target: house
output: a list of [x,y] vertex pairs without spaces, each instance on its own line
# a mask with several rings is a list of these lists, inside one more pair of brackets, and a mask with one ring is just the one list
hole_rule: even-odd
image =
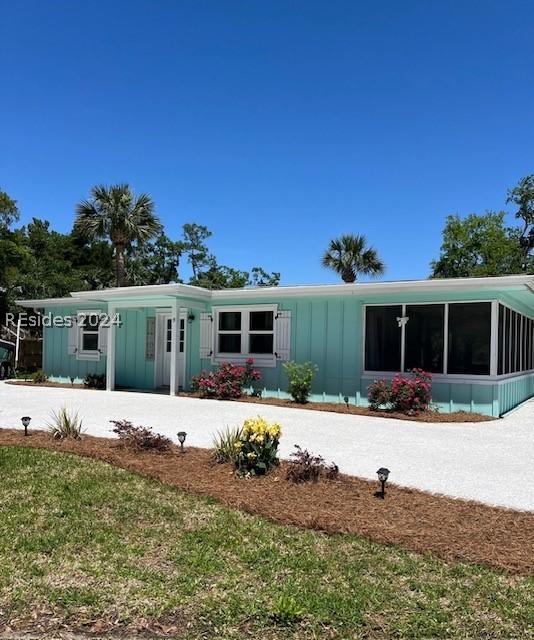
[[68,298],[18,301],[20,305],[41,310],[44,329],[43,370],[56,381],[83,380],[88,373],[106,374],[107,389],[166,390],[172,395],[188,387],[192,376],[224,361],[242,363],[250,356],[261,371],[264,395],[286,397],[287,380],[281,364],[287,360],[315,362],[319,369],[314,384],[312,400],[340,402],[347,395],[352,403],[365,406],[368,385],[377,378],[420,367],[433,373],[433,401],[444,411],[474,411],[493,416],[501,415],[534,394],[534,276],[516,276],[234,289],[213,291],[182,284],[172,284],[74,292]]

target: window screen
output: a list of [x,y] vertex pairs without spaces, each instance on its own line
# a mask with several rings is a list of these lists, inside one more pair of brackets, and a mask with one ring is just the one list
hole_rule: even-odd
[[366,307],[366,325],[365,334],[366,338],[365,349],[365,368],[369,371],[401,371],[401,330],[398,325],[397,317],[402,317],[402,306],[372,306]]
[[408,319],[405,330],[405,371],[415,368],[420,368],[433,373],[443,373],[444,332],[444,305],[437,304],[435,305],[407,305],[406,312]]
[[448,350],[448,374],[489,375],[490,371],[491,303],[451,303],[449,307]]

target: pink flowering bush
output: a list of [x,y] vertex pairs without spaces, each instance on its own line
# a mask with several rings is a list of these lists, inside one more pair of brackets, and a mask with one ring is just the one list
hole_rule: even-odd
[[421,369],[411,369],[411,377],[397,373],[390,384],[385,380],[376,380],[368,387],[368,398],[370,409],[377,410],[383,407],[411,415],[416,415],[428,409],[431,402],[431,374]]
[[247,359],[245,365],[236,365],[229,363],[221,363],[216,371],[203,371],[197,376],[193,376],[191,383],[191,388],[195,391],[199,391],[202,397],[207,397],[221,399],[233,399],[240,398],[243,394],[243,390],[253,382],[261,379],[261,373],[253,367],[253,359]]

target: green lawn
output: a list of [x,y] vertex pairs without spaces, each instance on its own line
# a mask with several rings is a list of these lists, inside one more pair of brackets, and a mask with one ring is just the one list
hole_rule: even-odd
[[352,536],[332,536],[280,526],[182,493],[99,462],[56,453],[18,448],[0,448],[0,626],[16,619],[21,627],[34,616],[44,624],[68,625],[73,629],[90,629],[98,619],[115,624],[117,633],[147,626],[151,629],[178,627],[187,638],[523,638],[534,638],[534,578],[514,577],[474,565],[448,564],[436,559],[386,547]]

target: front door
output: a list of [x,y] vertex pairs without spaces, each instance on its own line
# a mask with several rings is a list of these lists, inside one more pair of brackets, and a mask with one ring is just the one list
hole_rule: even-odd
[[[157,346],[158,359],[156,365],[156,387],[170,386],[170,372],[171,356],[172,334],[172,318],[170,314],[162,313],[158,315]],[[179,387],[183,387],[185,378],[185,364],[186,314],[182,313],[179,321],[178,350]]]

